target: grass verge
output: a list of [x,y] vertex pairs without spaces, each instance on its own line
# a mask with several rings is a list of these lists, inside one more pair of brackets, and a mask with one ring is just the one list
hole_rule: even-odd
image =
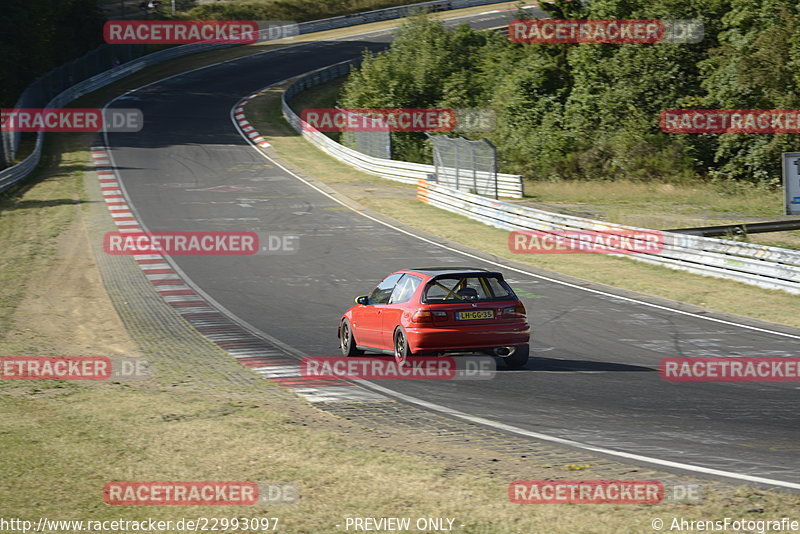
[[[621,180],[613,182],[542,182],[526,181],[525,187],[527,198],[523,201],[545,209],[639,227],[665,230],[669,229],[724,225],[796,218],[784,215],[784,199],[782,191],[749,184],[731,185],[699,183],[692,185],[682,185],[638,183]],[[748,235],[743,241],[800,250],[800,230]]]
[[[280,531],[294,533],[342,532],[346,517],[444,517],[454,519],[456,533],[609,533],[647,531],[654,516],[670,523],[674,518],[699,519],[731,517],[752,519],[790,517],[800,503],[797,497],[742,488],[724,496],[711,493],[702,505],[586,505],[575,507],[552,505],[515,505],[508,502],[505,489],[509,481],[470,472],[451,473],[442,461],[392,449],[392,440],[410,437],[396,434],[382,440],[338,422],[338,430],[299,408],[290,415],[283,403],[268,403],[260,394],[216,395],[211,391],[174,393],[147,386],[128,387],[114,386],[53,388],[48,396],[4,397],[1,408],[4,456],[0,471],[3,481],[14,481],[14,490],[6,482],[2,491],[4,518],[17,517],[36,522],[39,517],[68,520],[173,520],[203,517],[279,517]],[[260,506],[110,506],[103,504],[102,486],[114,480],[208,480],[293,482],[300,489],[300,502],[290,505]],[[591,478],[590,470],[554,475],[569,478]],[[541,478],[552,476],[521,472],[520,477]]]

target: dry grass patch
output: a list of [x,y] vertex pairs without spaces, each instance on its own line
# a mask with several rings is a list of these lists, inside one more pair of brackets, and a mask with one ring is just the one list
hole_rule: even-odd
[[[378,440],[341,434],[330,422],[322,429],[306,423],[302,409],[292,415],[257,395],[240,395],[233,398],[198,392],[185,392],[178,396],[153,386],[70,387],[63,395],[32,399],[4,399],[1,408],[4,456],[0,472],[3,481],[15,480],[13,491],[6,481],[1,493],[5,517],[109,520],[118,518],[135,520],[147,517],[176,520],[183,517],[279,517],[284,533],[337,532],[346,517],[455,517],[458,532],[471,533],[587,532],[608,533],[639,531],[648,528],[653,517],[713,518],[730,516],[760,518],[789,516],[800,502],[797,497],[742,489],[723,496],[712,494],[704,505],[586,505],[582,506],[514,505],[506,500],[506,480],[473,473],[448,474],[444,463],[383,446]],[[104,505],[102,498],[102,485],[113,480],[209,480],[294,482],[301,492],[300,502],[292,505],[235,507],[162,506],[146,507]]]

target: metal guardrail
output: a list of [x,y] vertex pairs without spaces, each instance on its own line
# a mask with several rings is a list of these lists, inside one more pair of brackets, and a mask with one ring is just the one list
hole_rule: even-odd
[[508,0],[438,0],[376,10],[300,23],[301,33],[307,33],[333,29],[349,26],[404,17],[419,11],[434,12],[445,11],[477,6],[508,2]]
[[[115,82],[148,66],[186,55],[215,49],[242,45],[232,44],[206,44],[198,43],[177,46],[142,56],[88,78],[69,87],[49,100],[45,97],[36,98],[32,93],[40,92],[31,90],[35,85],[49,85],[40,83],[53,74],[61,71],[62,67],[57,68],[34,81],[20,98],[15,108],[60,107],[84,95]],[[349,15],[299,23],[299,33],[303,34],[385,20],[403,17],[417,10],[442,11],[504,2],[509,0],[439,0],[417,4],[413,4]],[[0,194],[28,176],[38,164],[41,158],[44,132],[39,132],[36,137],[34,149],[22,162],[0,171]],[[8,151],[17,141],[10,141],[8,135],[2,135],[4,146]],[[84,57],[96,52],[92,51]]]
[[[781,248],[666,232],[662,232],[664,245],[662,251],[650,254],[625,254],[625,257],[699,274],[738,281],[768,289],[777,289],[800,295],[800,252]],[[593,231],[630,236],[631,232],[654,232],[649,230],[549,212],[488,199],[480,196],[462,192],[421,179],[418,183],[418,199],[445,210],[459,214],[497,228],[512,230],[535,230],[545,232],[568,230]]]
[[797,230],[800,229],[800,221],[799,219],[784,221],[772,221],[756,223],[741,223],[737,224],[677,229],[665,230],[668,232],[709,237],[720,236],[743,235],[754,233],[761,233],[787,231]]
[[[192,54],[210,50],[239,45],[223,44],[204,44],[198,43],[178,46],[152,53],[91,77],[59,93],[42,107],[51,108],[61,107],[78,98],[106,86],[141,70],[146,67],[168,60]],[[41,157],[44,135],[44,131],[36,134],[36,140],[33,152],[21,162],[0,172],[0,192],[4,191],[27,177],[39,163]]]
[[[346,75],[362,60],[357,58],[308,73],[287,87],[282,96],[282,110],[284,118],[295,130],[321,150],[358,170],[384,178],[409,184],[413,184],[435,172],[435,165],[430,165],[371,157],[338,143],[307,124],[304,128],[300,117],[293,111],[288,103],[294,96],[307,89]],[[497,191],[499,196],[514,198],[523,198],[523,186],[521,176],[497,173]],[[494,185],[493,177],[486,173],[477,173],[476,177],[477,185],[482,188]]]
[[[143,56],[148,53],[148,46],[141,44],[113,45],[104,44],[73,60],[59,66],[33,80],[20,95],[13,108],[40,108],[59,94],[78,83],[82,82],[115,66],[130,62]],[[18,132],[2,131],[2,154],[5,163],[9,163],[15,158],[22,134]]]

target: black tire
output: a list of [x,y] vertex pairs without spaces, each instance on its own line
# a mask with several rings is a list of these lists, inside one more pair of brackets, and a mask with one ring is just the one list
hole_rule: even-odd
[[347,357],[363,355],[363,351],[356,348],[356,345],[350,324],[348,320],[344,319],[341,324],[339,336],[340,342],[340,348],[343,355]]
[[510,356],[503,358],[506,366],[510,369],[519,369],[525,367],[529,359],[529,345],[523,345],[514,347],[514,352]]
[[404,329],[402,327],[398,327],[394,334],[394,356],[398,366],[402,366],[407,363],[408,357],[412,355],[408,347],[408,344]]

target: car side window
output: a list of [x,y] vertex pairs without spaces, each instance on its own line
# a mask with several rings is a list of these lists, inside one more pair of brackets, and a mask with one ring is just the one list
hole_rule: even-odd
[[416,290],[422,281],[422,279],[412,275],[406,275],[395,287],[390,299],[389,303],[393,304],[406,302],[410,300]]
[[512,294],[509,287],[501,282],[500,280],[494,277],[488,277],[487,281],[491,289],[494,298],[511,298]]
[[378,285],[369,296],[369,304],[388,304],[393,291],[398,282],[405,275],[402,273],[397,273],[392,275],[391,275],[378,284]]

